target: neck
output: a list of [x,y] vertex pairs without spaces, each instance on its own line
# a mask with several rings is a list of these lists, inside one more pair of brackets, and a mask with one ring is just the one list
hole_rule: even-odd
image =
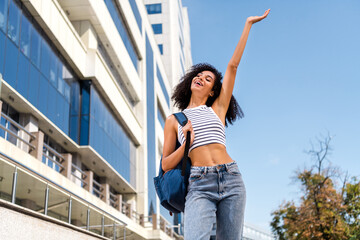
[[197,107],[201,105],[205,105],[207,100],[207,97],[206,99],[198,98],[191,96],[190,102],[189,103],[187,107],[188,108],[192,108]]

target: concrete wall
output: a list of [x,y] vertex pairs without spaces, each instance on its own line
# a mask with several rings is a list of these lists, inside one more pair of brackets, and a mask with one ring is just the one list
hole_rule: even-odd
[[76,229],[68,224],[54,221],[54,219],[45,216],[41,214],[32,213],[28,210],[24,208],[12,205],[1,200],[0,205],[0,239],[4,240],[25,239],[30,240],[35,239],[59,240],[63,239],[66,240],[70,239],[87,240],[104,239],[92,235],[85,231],[86,230]]

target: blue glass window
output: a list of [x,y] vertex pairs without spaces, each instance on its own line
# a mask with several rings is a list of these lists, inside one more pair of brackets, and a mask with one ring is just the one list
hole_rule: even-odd
[[38,70],[33,64],[30,64],[30,75],[28,88],[29,88],[28,95],[29,97],[28,99],[36,108],[38,105],[39,85],[40,72]]
[[67,68],[68,67],[63,66],[62,71],[63,76],[64,80],[63,82],[64,84],[64,92],[63,94],[66,100],[66,101],[70,103],[71,91],[70,86],[71,82],[73,82],[74,77]]
[[162,34],[163,30],[162,32],[162,24],[152,24],[152,29],[153,27],[154,34]]
[[50,47],[47,42],[43,39],[42,41],[41,54],[41,71],[47,79],[49,78],[50,68],[50,51],[51,51]]
[[38,105],[38,109],[45,115],[47,115],[47,106],[48,100],[49,84],[46,78],[40,74],[39,96]]
[[17,45],[18,45],[19,40],[20,20],[21,15],[21,11],[17,5],[15,4],[13,0],[10,1],[9,12],[8,26],[7,33],[9,38]]
[[80,145],[89,145],[89,116],[87,115],[83,115],[85,116],[81,116],[81,120],[80,141]]
[[82,85],[81,100],[81,113],[82,115],[86,115],[90,114],[90,85],[83,86],[86,84],[84,84]]
[[89,81],[82,81],[81,84],[81,115],[80,122],[81,120],[80,127],[80,144],[83,145],[89,145],[89,127],[90,121],[89,123],[90,105],[90,86],[91,82]]
[[74,81],[71,85],[71,115],[77,115],[79,114],[80,104],[80,86],[78,82]]
[[57,89],[63,96],[65,91],[65,89],[64,91],[65,87],[65,81],[63,77],[63,65],[60,60],[59,62],[58,60],[58,72],[57,76],[58,76],[57,82],[58,84]]
[[[90,86],[90,119],[83,119],[83,116],[89,116],[87,115],[82,115],[81,124],[81,135],[80,133],[81,144],[86,144],[86,139],[89,138],[89,144],[118,172],[131,184],[135,184],[131,180],[132,173],[130,171],[130,163],[131,159],[136,157],[136,149],[130,139],[126,134],[121,125],[113,115],[111,110],[101,98],[94,86]],[[87,112],[87,109],[81,111]],[[90,125],[90,129],[86,128]],[[90,135],[88,135],[88,131],[90,131]]]
[[159,50],[161,54],[162,56],[163,54],[163,44],[158,44]]
[[141,31],[142,21],[141,16],[140,14],[135,0],[129,0],[132,10],[136,20],[138,26],[141,33]]
[[49,85],[48,93],[47,108],[47,116],[51,121],[55,123],[56,119],[56,100],[57,92],[55,88],[51,85]]
[[30,48],[31,30],[31,25],[27,17],[23,14],[21,20],[21,29],[20,46],[20,50],[28,57],[30,57]]
[[[2,30],[7,30],[5,35],[0,30],[0,72],[5,80],[25,98],[31,103],[67,134],[69,135],[71,84],[76,81],[76,77],[66,68],[64,62],[58,54],[52,50],[51,43],[41,32],[36,24],[31,21],[31,15],[24,11],[19,7],[21,1],[15,0],[2,0],[0,3],[0,25]],[[8,11],[9,17],[5,16]]]
[[158,4],[149,4],[145,5],[147,10],[147,13],[150,14],[157,14],[162,13],[162,4],[160,3]]
[[6,32],[7,13],[8,9],[8,0],[1,0],[0,3],[0,29],[5,32]]
[[71,94],[70,96],[71,92],[71,89],[69,84],[65,82],[64,89],[64,96],[65,98],[68,103],[70,102],[70,98]]
[[58,58],[54,53],[53,51],[50,51],[50,66],[49,79],[51,84],[56,88],[58,87],[57,81],[58,63]]
[[170,106],[170,100],[169,95],[166,89],[163,78],[160,71],[158,65],[157,68],[157,77],[159,81],[161,88],[167,102],[167,105]]
[[5,59],[6,59],[4,69],[4,74],[3,76],[4,80],[8,82],[12,87],[16,88],[16,78],[18,63],[18,54],[19,52],[17,47],[8,39],[6,40]]
[[79,127],[79,121],[80,101],[80,86],[79,82],[75,81],[71,83],[71,95],[70,114],[70,124],[69,135],[75,142],[79,143],[79,132],[80,134]]
[[70,134],[69,134],[72,139],[76,142],[78,143],[79,135],[79,117],[77,116],[71,116],[70,119]]
[[37,30],[33,27],[31,25],[31,51],[30,51],[32,63],[33,62],[39,69],[40,65],[40,55],[41,43],[41,39],[40,35]]
[[110,14],[119,33],[122,39],[130,57],[136,70],[138,70],[138,62],[139,58],[135,50],[135,48],[125,25],[121,15],[120,15],[116,6],[113,2],[113,0],[104,0]]
[[4,34],[0,31],[0,73],[3,74],[4,61],[5,55],[5,40],[6,38]]
[[64,109],[63,114],[64,117],[62,118],[64,119],[62,129],[64,132],[68,134],[69,130],[70,118],[70,104],[67,102],[64,103],[66,104],[63,104]]
[[63,105],[66,103],[63,97],[59,92],[55,90],[54,96],[52,97],[56,98],[56,104],[55,109],[53,109],[55,116],[55,118],[54,123],[62,129],[62,122],[66,121],[66,119],[64,119],[63,108],[64,110]]
[[29,76],[29,72],[30,64],[28,59],[21,53],[19,55],[19,70],[17,76],[17,85],[16,89],[20,94],[26,98],[28,98],[28,87],[29,83],[28,82]]

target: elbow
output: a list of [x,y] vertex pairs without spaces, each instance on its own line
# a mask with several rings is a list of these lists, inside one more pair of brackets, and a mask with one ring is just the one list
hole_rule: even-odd
[[164,172],[166,172],[168,169],[168,167],[164,158],[162,160],[161,167]]
[[228,67],[228,69],[230,69],[234,71],[238,71],[237,70],[239,63],[233,62],[229,62]]

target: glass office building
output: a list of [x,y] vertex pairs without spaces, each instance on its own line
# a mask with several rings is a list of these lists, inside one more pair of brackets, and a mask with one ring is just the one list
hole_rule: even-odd
[[[87,0],[75,1],[67,0],[39,1],[1,0],[0,5],[0,63],[1,85],[0,106],[1,110],[0,133],[0,208],[18,210],[38,221],[51,222],[57,220],[57,224],[67,227],[71,224],[72,231],[92,237],[101,236],[114,239],[155,239],[182,238],[175,230],[172,220],[162,215],[153,184],[153,178],[157,172],[163,141],[164,118],[171,113],[171,85],[162,56],[163,52],[155,38],[155,34],[163,34],[162,26],[153,27],[148,20],[148,10],[141,0]],[[4,235],[10,237],[26,226],[25,222]],[[41,234],[44,224],[37,224],[33,230]],[[159,11],[159,6],[154,6],[153,12]]]

